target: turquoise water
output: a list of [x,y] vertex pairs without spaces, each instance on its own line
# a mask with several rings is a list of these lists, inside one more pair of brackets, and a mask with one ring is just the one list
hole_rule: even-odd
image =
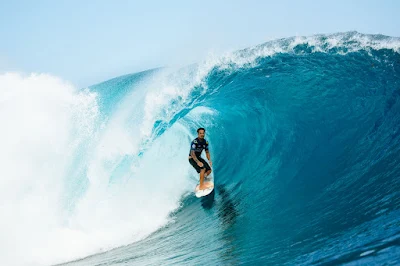
[[[157,145],[169,145],[168,140],[179,130],[185,138],[175,144],[186,148],[197,127],[204,126],[210,143],[214,166],[215,194],[206,199],[198,200],[190,193],[181,195],[180,206],[169,215],[172,221],[142,241],[82,260],[78,265],[116,265],[122,263],[137,265],[213,265],[320,264],[324,265],[349,264],[397,264],[400,260],[399,236],[400,176],[400,68],[399,39],[354,33],[346,33],[327,36],[322,35],[306,39],[283,39],[239,52],[216,62],[199,78],[202,64],[165,75],[178,82],[177,94],[160,94],[167,99],[158,111],[158,119],[153,119],[150,142],[144,151],[144,156],[158,139],[162,139]],[[92,87],[110,100],[104,107],[105,111],[125,89],[123,82],[135,91],[137,74],[111,81]],[[170,153],[167,148],[165,158],[186,164],[185,154]],[[184,179],[196,179],[190,167]],[[139,75],[153,75],[154,71]],[[172,166],[169,171],[180,171]],[[162,174],[153,181],[164,178]],[[129,178],[136,179],[132,173]]]
[[[355,32],[281,39],[179,69],[163,68],[119,77],[78,92],[91,104],[80,101],[76,106],[90,106],[74,113],[69,131],[67,159],[57,183],[56,206],[51,225],[53,249],[39,258],[33,257],[32,261],[53,264],[69,261],[66,265],[350,265],[396,265],[400,259],[400,39],[378,35],[366,35]],[[197,199],[192,192],[199,178],[186,160],[189,147],[198,127],[205,127],[213,163],[213,172],[216,188],[210,197]],[[37,239],[37,245],[42,248],[42,242]]]

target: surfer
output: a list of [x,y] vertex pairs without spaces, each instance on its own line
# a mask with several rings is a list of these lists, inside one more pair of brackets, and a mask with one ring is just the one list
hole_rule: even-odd
[[[189,162],[196,170],[200,174],[200,178],[199,189],[203,190],[210,186],[208,182],[204,182],[204,178],[208,176],[212,172],[211,168],[212,164],[208,147],[208,141],[206,141],[204,137],[205,135],[205,130],[206,129],[202,128],[197,129],[198,137],[191,142],[191,146],[189,156]],[[201,157],[201,154],[204,149],[206,154],[209,164]]]

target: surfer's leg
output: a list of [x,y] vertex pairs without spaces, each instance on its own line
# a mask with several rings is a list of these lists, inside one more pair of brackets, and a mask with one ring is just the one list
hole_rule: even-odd
[[204,177],[206,178],[211,172],[211,168],[207,162],[202,158],[200,156],[199,160],[203,163],[203,168],[201,168],[205,170],[205,172]]
[[208,163],[204,160],[201,161],[203,162],[205,169],[205,177],[207,177],[212,172],[211,168]]
[[209,174],[210,176],[211,170],[207,170],[209,171],[206,171],[204,177],[207,178],[208,176]]
[[202,190],[205,188],[204,183],[205,168],[202,168],[200,172],[200,178],[199,189]]

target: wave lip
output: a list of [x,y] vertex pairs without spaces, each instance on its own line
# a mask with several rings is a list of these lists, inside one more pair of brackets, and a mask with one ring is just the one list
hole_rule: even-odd
[[400,37],[393,37],[381,35],[374,35],[364,34],[354,31],[352,32],[337,33],[328,35],[321,34],[309,36],[298,36],[289,38],[285,38],[267,42],[258,46],[229,53],[217,58],[212,57],[205,61],[204,65],[208,66],[207,69],[211,69],[216,66],[222,69],[226,69],[232,67],[236,69],[244,67],[253,67],[257,65],[257,59],[284,53],[295,54],[314,53],[319,52],[345,54],[362,50],[366,51],[388,49],[400,54]]

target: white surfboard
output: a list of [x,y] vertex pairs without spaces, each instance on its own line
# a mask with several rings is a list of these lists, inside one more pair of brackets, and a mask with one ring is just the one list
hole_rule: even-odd
[[206,181],[207,179],[203,182],[206,183],[208,183],[208,188],[204,189],[205,190],[200,190],[199,187],[199,183],[196,187],[195,190],[195,194],[197,198],[203,197],[210,194],[214,189],[214,184],[212,180],[208,181]]

